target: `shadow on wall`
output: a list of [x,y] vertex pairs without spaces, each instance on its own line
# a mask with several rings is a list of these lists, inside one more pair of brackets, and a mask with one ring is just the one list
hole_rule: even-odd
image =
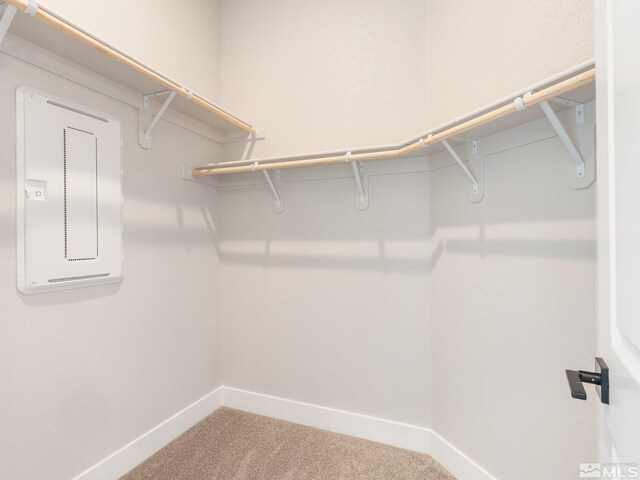
[[[192,257],[195,263],[220,258],[220,240],[217,226],[218,206],[216,201],[202,203],[202,198],[215,197],[216,192],[209,186],[176,180],[172,174],[169,180],[172,184],[165,184],[165,191],[172,194],[159,196],[154,185],[147,186],[138,184],[136,189],[127,189],[124,207],[124,277],[122,282],[117,284],[100,285],[29,295],[21,294],[16,290],[16,294],[25,306],[39,306],[62,305],[89,301],[118,294],[129,282],[140,283],[142,279],[141,271],[147,273],[157,267],[155,258],[171,255],[167,249],[195,255],[204,250],[214,249],[216,255]],[[7,264],[15,268],[15,205],[12,201],[10,207],[0,210],[0,222],[9,226],[0,233],[0,253],[7,256]],[[7,190],[13,190],[11,198],[15,198],[15,184],[6,182]],[[180,189],[176,194],[175,181]],[[11,273],[15,279],[15,270]]]
[[73,289],[42,293],[35,295],[26,295],[16,291],[24,305],[29,306],[40,306],[63,305],[80,302],[84,302],[117,294],[121,288],[121,283],[116,284],[100,285],[89,286]]
[[415,273],[432,271],[445,250],[445,245],[444,241],[439,241],[434,249],[428,255],[403,258],[392,258],[385,254],[385,242],[381,240],[379,244],[379,254],[372,256],[360,256],[302,255],[278,253],[274,254],[270,252],[271,241],[266,241],[263,246],[265,253],[241,253],[225,251],[223,243],[222,256],[223,262],[244,265],[262,264],[266,266],[271,265],[281,267],[327,269],[370,270],[379,270],[393,272]]
[[[132,262],[145,262],[144,258],[153,258],[153,252],[168,248],[177,249],[184,253],[196,254],[204,248],[214,248],[218,259],[221,255],[219,235],[215,223],[215,214],[209,206],[182,204],[179,199],[175,199],[175,211],[173,215],[166,211],[146,216],[144,221],[125,222],[124,241],[125,256],[123,281],[117,284],[101,285],[30,295],[25,295],[15,291],[24,305],[32,306],[61,305],[92,300],[117,294],[130,278],[127,272],[137,271],[133,268],[129,268]],[[13,244],[16,240],[11,239],[11,244],[6,246],[15,256]],[[130,203],[137,203],[141,199],[134,199]],[[146,249],[148,254],[138,251],[140,249]],[[125,217],[128,210],[125,206]]]
[[369,175],[370,207],[364,212],[357,212],[349,201],[353,198],[353,184],[350,178],[305,180],[286,183],[286,210],[281,214],[271,213],[266,185],[222,189],[224,233],[220,248],[222,260],[230,264],[322,269],[374,270],[406,273],[431,272],[445,253],[478,256],[512,256],[594,262],[596,249],[594,220],[595,214],[594,185],[586,189],[574,190],[566,182],[567,155],[556,137],[535,142],[507,151],[485,156],[486,197],[479,203],[470,203],[465,196],[466,181],[455,165],[427,172],[404,174],[390,173]]
[[261,264],[267,266],[298,268],[364,270],[376,270],[400,273],[431,273],[435,268],[439,260],[445,252],[473,255],[484,257],[494,255],[528,257],[563,258],[577,260],[592,261],[596,246],[595,240],[491,240],[483,239],[480,234],[476,240],[439,240],[436,247],[427,256],[407,258],[390,258],[384,254],[384,241],[380,241],[380,254],[374,257],[362,258],[343,256],[315,256],[275,254],[270,253],[270,241],[264,242],[264,253],[236,253],[222,250],[221,255],[223,262],[232,264],[245,265]]
[[[32,306],[63,305],[73,303],[84,302],[115,295],[129,282],[141,282],[141,275],[132,272],[147,271],[153,270],[154,257],[170,255],[166,249],[179,250],[182,254],[187,253],[197,254],[205,249],[215,249],[216,257],[220,258],[220,240],[216,224],[217,204],[199,204],[196,192],[174,195],[172,199],[159,199],[138,190],[136,196],[127,196],[124,208],[124,250],[125,256],[123,281],[117,284],[101,285],[30,295],[22,294],[15,290],[23,305]],[[0,247],[12,257],[11,264],[15,269],[15,224],[0,236]],[[213,194],[211,187],[189,183],[191,188],[206,190],[206,194]],[[13,222],[14,212],[3,214],[0,218],[7,217],[7,223]],[[194,257],[194,261],[201,262],[212,257]],[[137,268],[138,263],[143,270]]]

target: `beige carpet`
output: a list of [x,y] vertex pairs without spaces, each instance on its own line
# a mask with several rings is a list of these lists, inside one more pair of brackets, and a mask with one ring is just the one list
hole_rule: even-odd
[[126,480],[246,480],[250,479],[271,480],[275,479],[306,480],[364,479],[371,480],[405,479],[446,480],[455,479],[429,456],[385,445],[222,407],[123,477]]

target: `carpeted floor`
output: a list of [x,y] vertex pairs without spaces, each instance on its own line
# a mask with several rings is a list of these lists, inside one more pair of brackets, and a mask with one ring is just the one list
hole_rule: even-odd
[[429,456],[365,440],[222,407],[123,477],[122,480],[281,480],[326,480],[347,479],[388,480],[392,479],[455,480],[446,470]]

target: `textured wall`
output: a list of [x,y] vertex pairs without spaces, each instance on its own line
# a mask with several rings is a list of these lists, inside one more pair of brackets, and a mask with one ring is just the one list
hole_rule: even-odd
[[[430,312],[430,426],[498,478],[526,480],[576,478],[578,463],[595,460],[595,413],[598,397],[591,394],[587,403],[571,399],[564,372],[568,365],[592,365],[595,354],[595,186],[576,191],[567,185],[567,165],[571,162],[559,139],[554,137],[507,149],[503,146],[485,157],[486,196],[481,203],[471,204],[459,193],[460,173],[455,168],[435,171],[427,185],[433,207],[427,214],[436,228],[430,250],[441,244],[444,252],[432,272]],[[549,127],[546,119],[519,129],[533,131]],[[504,142],[516,135],[505,131]],[[562,119],[568,124],[570,115]],[[594,125],[590,117],[586,125]]]
[[425,175],[371,178],[371,206],[365,214],[354,209],[353,179],[347,177],[338,180],[286,183],[286,211],[280,215],[272,213],[269,195],[263,186],[225,189],[222,194],[221,222],[223,235],[221,250],[223,261],[223,384],[287,398],[424,426],[427,422],[429,269],[428,240],[431,229]]
[[[133,109],[0,55],[0,70],[11,73],[0,87],[0,120],[4,169],[0,174],[0,262],[14,272],[0,279],[0,366],[7,399],[2,414],[0,477],[66,478],[91,465],[220,384],[219,288],[223,296],[222,381],[228,385],[434,428],[488,470],[503,478],[568,478],[579,460],[593,460],[592,399],[582,405],[568,399],[562,368],[586,364],[593,355],[593,190],[571,191],[557,169],[568,159],[554,139],[493,156],[487,162],[487,199],[472,205],[459,193],[465,186],[455,167],[401,176],[385,172],[371,178],[371,205],[365,214],[353,209],[353,181],[338,167],[324,179],[310,171],[306,180],[287,184],[285,214],[273,215],[265,186],[224,189],[220,221],[215,190],[176,179],[177,162],[186,157],[205,162],[215,149],[210,142],[165,123],[151,153],[137,148],[137,116]],[[163,1],[127,3],[99,2],[83,12],[75,0],[47,0],[46,5],[214,100],[221,84],[223,106],[266,125],[268,140],[257,144],[253,155],[283,154],[397,141],[591,57],[590,2],[355,1],[351,2],[221,1],[220,66],[215,2],[203,2],[189,10]],[[125,279],[122,284],[25,298],[15,291],[14,188],[14,89],[24,82],[121,117],[125,128]],[[222,228],[224,268],[220,286],[217,237]],[[521,373],[530,367],[542,377],[536,383]],[[231,160],[240,155],[233,146],[224,150]],[[484,366],[490,378],[476,373]]]
[[[217,251],[217,198],[215,189],[176,178],[180,161],[187,158],[202,162],[217,150],[212,142],[162,121],[158,127],[153,150],[145,151],[138,146],[138,122],[136,109],[0,53],[0,113],[0,263],[3,273],[0,277],[0,401],[0,478],[16,480],[67,479],[88,468],[220,385],[219,339],[219,261]],[[16,290],[15,203],[15,89],[23,83],[121,118],[124,132],[124,280],[121,284],[26,296]]]
[[[426,383],[419,381],[427,376],[427,328],[421,313],[426,310],[425,259],[419,245],[427,241],[428,219],[416,225],[411,215],[401,215],[393,222],[388,221],[395,211],[419,212],[424,203],[418,198],[401,197],[384,203],[364,216],[344,207],[342,192],[352,195],[352,178],[334,183],[291,185],[293,199],[284,216],[274,216],[262,190],[226,192],[223,201],[225,240],[222,250],[225,256],[223,300],[224,333],[223,380],[228,385],[425,425],[427,412]],[[256,142],[253,157],[401,141],[426,126],[426,3],[422,0],[385,1],[375,0],[313,2],[240,0],[221,2],[222,98],[224,105],[241,116],[247,114],[266,125],[267,141]],[[378,255],[389,241],[393,250],[386,268],[381,268]],[[399,251],[407,241],[417,256],[415,265]],[[229,160],[241,154],[233,145],[223,149]],[[298,201],[307,187],[315,192],[311,200]],[[423,189],[415,178],[408,187],[412,192]]]
[[125,52],[180,83],[215,102],[220,100],[220,87],[219,12],[217,0],[190,0],[186,2],[178,2],[171,0],[110,0],[106,1],[68,0],[45,0],[40,3]]
[[[485,200],[473,205],[464,197],[464,178],[456,168],[437,169],[429,174],[371,176],[371,205],[365,214],[353,209],[353,181],[339,167],[309,172],[285,186],[285,213],[274,216],[265,186],[225,188],[222,195],[223,257],[223,381],[226,385],[431,427],[499,478],[570,478],[575,475],[577,462],[595,458],[594,400],[579,405],[569,397],[564,376],[566,365],[589,364],[594,354],[595,304],[594,188],[575,192],[567,185],[567,155],[556,137],[488,156]],[[255,145],[253,157],[398,141],[592,57],[591,2],[416,2],[342,2],[340,6],[278,1],[267,4],[247,1],[221,1],[222,93],[226,107],[264,121],[268,139]],[[237,159],[241,152],[225,147],[226,160]],[[551,138],[546,124],[529,127]],[[259,183],[259,175],[242,180]],[[501,139],[508,145],[509,131]]]
[[[365,213],[354,209],[354,185],[345,166],[297,175],[284,171],[286,212],[274,215],[267,186],[236,186],[222,189],[223,381],[225,385],[432,428],[498,478],[573,478],[578,462],[595,458],[595,397],[580,403],[570,398],[563,372],[567,365],[589,365],[595,352],[595,189],[573,190],[567,183],[568,155],[545,121],[539,122],[497,135],[485,160],[486,197],[479,203],[470,203],[465,196],[466,179],[444,154],[437,155],[430,172],[396,174],[392,164],[375,164],[370,180],[370,205]],[[425,167],[418,159],[398,162],[397,166],[409,172]],[[522,145],[514,148],[513,136],[523,136]],[[244,176],[244,181],[260,181],[259,177]]]
[[[595,189],[573,190],[567,183],[568,155],[544,120],[496,135],[485,161],[486,197],[479,203],[470,203],[465,194],[468,183],[460,170],[443,154],[435,156],[428,172],[399,174],[390,164],[370,166],[370,206],[365,213],[354,209],[354,185],[347,166],[297,175],[285,171],[285,212],[274,215],[267,186],[234,186],[221,190],[222,257],[223,381],[225,385],[432,428],[499,479],[574,478],[578,462],[595,458],[595,396],[582,403],[570,398],[563,370],[569,365],[589,365],[595,353]],[[424,160],[405,160],[396,165],[409,173],[424,168]],[[514,148],[514,135],[524,137],[521,145]],[[260,181],[259,177],[245,176],[245,181]]]
[[[385,0],[340,2],[301,2],[282,0],[268,2],[222,0],[220,4],[221,82],[222,104],[241,117],[255,119],[255,124],[266,126],[267,140],[258,142],[252,152],[253,158],[399,142],[593,57],[592,0],[533,1],[529,0],[403,0],[392,4]],[[224,150],[225,160],[236,160],[244,153],[235,146]]]
[[[424,130],[427,124],[427,97],[426,2],[422,0],[403,0],[395,3],[384,0],[325,1],[321,2],[286,0],[264,2],[252,0],[220,1],[221,29],[222,104],[241,117],[255,119],[253,123],[265,125],[268,139],[255,146],[254,157],[399,142]],[[231,147],[225,155],[234,160],[242,153]]]
[[593,58],[593,0],[428,0],[428,11],[426,28],[428,35],[428,101],[429,127],[432,128],[582,62]]

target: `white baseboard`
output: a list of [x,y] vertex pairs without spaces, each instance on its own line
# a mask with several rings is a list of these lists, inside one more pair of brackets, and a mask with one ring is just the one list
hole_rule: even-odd
[[382,443],[410,450],[429,454],[459,480],[497,480],[491,474],[431,429],[340,410],[257,393],[234,388],[221,386],[123,447],[86,471],[77,476],[72,480],[113,480],[118,479],[221,406],[225,406],[253,413]]
[[279,419],[343,434],[366,439],[424,453],[429,453],[430,429],[354,413],[252,392],[234,388],[224,387],[222,395],[224,406]]
[[223,387],[219,387],[129,443],[90,468],[73,478],[73,480],[116,480],[128,472],[220,407]]
[[430,448],[429,455],[444,467],[459,480],[497,480],[497,478],[491,474],[481,466],[433,430],[430,430]]
[[459,480],[497,480],[495,477],[442,437],[431,429],[335,409],[252,392],[229,387],[222,387],[222,404],[228,407],[347,435],[366,439],[410,450],[429,454]]

